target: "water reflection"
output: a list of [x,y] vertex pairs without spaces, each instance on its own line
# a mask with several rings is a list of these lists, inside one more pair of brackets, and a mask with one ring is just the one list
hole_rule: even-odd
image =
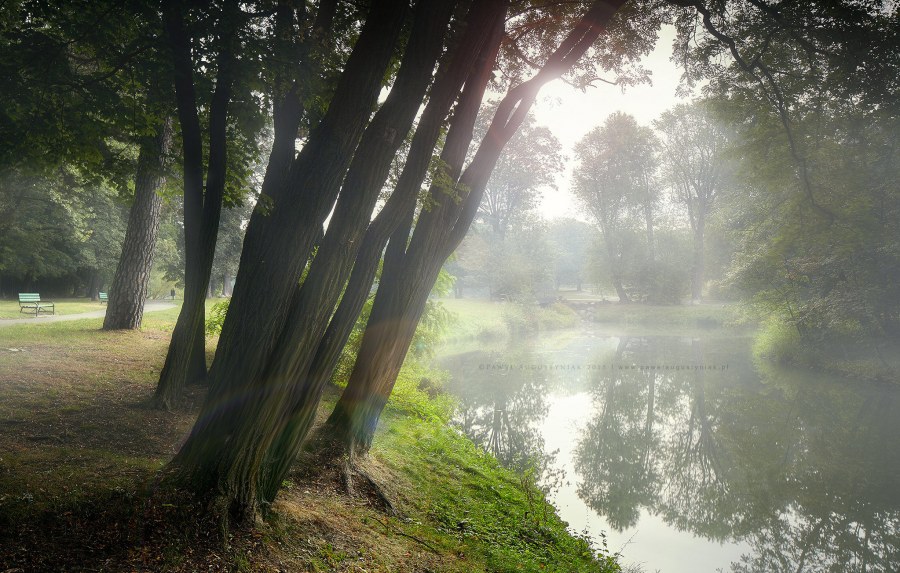
[[539,369],[508,369],[509,364],[526,364],[534,352],[527,344],[511,347],[501,353],[469,352],[449,358],[442,364],[453,372],[454,392],[459,398],[457,421],[463,430],[473,441],[492,453],[504,466],[522,471],[532,464],[542,471],[552,462],[552,456],[544,451],[544,441],[536,426],[546,416],[548,408],[544,374]]
[[[671,528],[729,544],[741,542],[752,548],[730,567],[732,572],[900,572],[900,403],[896,389],[781,370],[750,362],[747,340],[662,337],[610,338],[600,345],[586,333],[559,347],[548,348],[538,340],[495,353],[475,352],[442,361],[454,376],[453,390],[463,403],[458,418],[466,433],[510,466],[519,467],[530,457],[547,459],[539,429],[551,404],[561,396],[576,394],[591,402],[590,414],[579,423],[570,475],[584,504],[605,518],[608,526],[620,531],[637,526],[643,514],[657,515]],[[560,362],[599,366],[574,371],[534,368],[486,369],[485,364],[534,365]],[[728,365],[728,369],[664,369],[662,365]]]

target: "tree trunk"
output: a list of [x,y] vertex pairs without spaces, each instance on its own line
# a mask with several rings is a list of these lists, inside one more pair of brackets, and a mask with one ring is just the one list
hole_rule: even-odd
[[611,275],[611,281],[616,291],[620,303],[629,303],[631,301],[623,285],[620,267],[620,263],[612,243],[611,232],[604,230],[604,241],[606,245],[606,253]]
[[704,282],[705,268],[704,236],[705,230],[705,220],[702,214],[699,215],[695,229],[693,245],[693,255],[691,279],[691,288],[692,302],[700,302],[702,298],[702,291]]
[[99,297],[98,296],[99,290],[101,286],[101,278],[97,269],[88,269],[85,283],[84,296],[92,301],[97,301]]
[[210,391],[197,424],[170,466],[171,478],[200,494],[220,496],[227,503],[230,515],[240,518],[252,517],[260,504],[259,471],[269,446],[283,427],[282,415],[290,388],[284,384],[269,385],[264,375],[270,357],[285,326],[300,276],[323,221],[329,213],[374,105],[409,6],[404,0],[374,2],[324,117],[290,167],[286,186],[269,185],[268,200],[258,205],[248,225],[237,282],[210,375]]
[[[328,425],[351,455],[364,454],[370,446],[375,428],[395,382],[431,289],[444,262],[464,237],[476,213],[487,182],[503,148],[519,127],[533,104],[541,86],[570,68],[599,35],[604,25],[623,2],[597,2],[533,79],[511,89],[499,106],[491,126],[470,165],[459,179],[452,194],[437,186],[432,186],[431,196],[435,203],[431,210],[421,212],[407,249],[405,235],[396,232],[392,237],[372,311],[350,380],[328,421]],[[496,51],[483,69],[489,75]],[[462,199],[458,202],[450,198],[458,194]],[[493,33],[502,35],[502,25]],[[455,163],[447,161],[452,170]]]
[[[410,208],[404,215],[403,220],[392,233],[372,311],[348,386],[328,420],[327,429],[351,454],[364,453],[369,447],[374,427],[369,427],[368,421],[376,423],[402,364],[431,287],[440,269],[439,264],[433,277],[421,272],[405,275],[404,264],[406,246],[415,213]],[[499,47],[506,3],[492,20],[482,20],[489,24],[488,33],[489,40],[479,58],[479,63],[468,79],[453,119],[441,157],[448,179],[457,180],[472,136],[474,124]],[[372,285],[378,260],[368,259],[364,268],[368,281],[360,284]],[[366,289],[354,289],[357,316],[365,300]],[[435,183],[431,190],[433,195],[448,196],[447,190]],[[416,304],[416,295],[425,292],[420,304]],[[347,336],[352,325],[344,322]]]
[[172,46],[176,95],[184,152],[184,194],[185,276],[184,300],[173,334],[154,398],[157,407],[170,409],[176,404],[187,381],[200,384],[206,377],[205,344],[205,295],[210,281],[225,185],[227,161],[226,152],[227,148],[226,131],[234,70],[233,46],[238,29],[238,7],[235,1],[226,5],[221,24],[221,45],[217,59],[218,69],[216,85],[209,107],[209,152],[205,190],[203,182],[203,163],[202,132],[199,119],[189,38],[179,8],[171,3],[165,3],[166,30]]
[[372,212],[389,173],[391,163],[413,121],[425,94],[439,56],[456,0],[429,0],[428,10],[418,10],[395,81],[387,98],[368,126],[354,155],[328,228],[301,287],[293,299],[288,319],[264,375],[266,385],[287,384],[290,398],[278,401],[286,405],[277,439],[272,443],[261,470],[260,489],[261,498],[271,502],[287,474],[312,422],[324,385],[315,383],[305,375],[315,355],[317,346],[349,275]]
[[121,254],[108,295],[107,309],[103,325],[103,330],[130,329],[140,328],[144,309],[144,302],[147,297],[154,252],[159,229],[162,200],[157,191],[165,182],[166,159],[171,148],[173,135],[172,117],[165,117],[160,123],[155,137],[144,139],[141,143],[135,180],[135,192]]

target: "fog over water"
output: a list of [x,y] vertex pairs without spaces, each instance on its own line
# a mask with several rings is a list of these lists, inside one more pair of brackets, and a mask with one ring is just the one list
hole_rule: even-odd
[[615,336],[597,326],[584,323],[580,328],[466,349],[448,347],[436,362],[453,375],[449,390],[461,401],[455,420],[470,437],[512,468],[521,468],[536,459],[562,518],[576,531],[587,531],[598,545],[605,539],[609,550],[653,572],[897,571],[900,559],[900,389],[772,366],[752,359],[750,337],[719,333],[658,336]]

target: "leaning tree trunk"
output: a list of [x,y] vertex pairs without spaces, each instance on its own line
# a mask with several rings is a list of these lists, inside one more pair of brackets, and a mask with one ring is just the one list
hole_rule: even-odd
[[130,329],[140,328],[144,309],[144,302],[147,297],[154,252],[159,229],[162,200],[157,191],[165,182],[166,159],[171,148],[173,133],[172,118],[167,117],[158,125],[156,137],[144,139],[141,143],[135,180],[135,193],[121,254],[108,295],[108,306],[103,325],[103,330]]
[[440,271],[443,260],[417,276],[417,280],[403,279],[404,274],[398,273],[391,277],[382,276],[361,346],[348,384],[328,420],[328,427],[335,439],[342,443],[347,454],[352,457],[364,454],[368,451],[381,413],[389,397],[406,356],[417,326],[426,305],[430,290]]
[[617,258],[616,253],[612,252],[611,246],[608,250],[608,259],[611,271],[611,280],[612,282],[620,303],[630,303],[631,300],[623,284],[622,275],[620,268],[620,264]]
[[468,146],[461,125],[474,122],[473,114],[477,114],[482,94],[475,91],[477,72],[470,73],[480,53],[492,53],[494,46],[483,44],[495,26],[496,18],[502,18],[506,10],[505,2],[498,0],[491,2],[477,2],[467,17],[466,34],[457,42],[457,49],[445,73],[439,72],[411,144],[410,151],[395,190],[368,228],[363,239],[347,285],[339,304],[320,343],[306,377],[316,386],[323,386],[331,377],[371,290],[383,251],[390,238],[398,229],[405,240],[412,225],[418,194],[432,158],[432,153],[439,136],[443,121],[464,82],[469,86],[457,106],[442,156],[445,166],[455,162],[451,154],[464,154]]
[[608,225],[602,228],[606,250],[606,257],[610,272],[610,279],[618,297],[620,303],[629,303],[631,301],[623,284],[621,269],[621,263],[615,249],[611,231]]
[[405,0],[386,0],[374,2],[325,115],[291,165],[286,185],[271,187],[269,204],[257,207],[248,226],[234,295],[225,321],[210,376],[210,390],[198,421],[184,445],[169,466],[169,479],[201,495],[217,497],[227,506],[229,515],[239,518],[253,518],[260,503],[258,471],[268,447],[282,426],[282,404],[273,406],[273,396],[283,396],[288,388],[266,384],[264,374],[270,356],[283,331],[303,267],[336,196],[374,106],[409,7]]
[[[426,273],[406,274],[403,267],[407,240],[412,226],[415,205],[413,202],[393,231],[385,258],[382,275],[351,378],[346,389],[328,420],[326,432],[345,447],[346,452],[352,456],[366,451],[370,445],[376,423],[404,360],[428,295],[442,263],[438,265],[433,277]],[[493,68],[502,36],[504,7],[486,30],[490,38],[473,73],[468,78],[448,134],[441,158],[446,170],[445,177],[455,181],[459,176],[471,140],[477,113]],[[348,290],[357,316],[363,304],[376,271],[378,261],[377,256],[358,261]],[[431,188],[431,195],[449,197],[451,190],[438,183]],[[340,317],[343,321],[344,343],[352,327],[349,313]],[[332,370],[341,346],[331,346],[331,365]],[[370,253],[380,252],[381,243]],[[337,315],[345,307],[343,299]],[[415,296],[423,292],[425,297]]]
[[[356,258],[379,194],[387,178],[391,163],[402,142],[402,134],[409,132],[438,60],[456,0],[428,0],[428,10],[418,10],[395,81],[387,98],[368,126],[354,155],[328,228],[301,288],[293,298],[288,320],[263,376],[268,386],[284,384],[290,389],[288,401],[279,400],[282,410],[281,427],[267,452],[260,474],[260,498],[271,502],[290,469],[311,425],[324,385],[305,375],[316,354],[316,350]],[[446,114],[449,104],[441,109]],[[442,96],[437,100],[452,100]]]
[[596,2],[534,78],[511,89],[499,106],[491,125],[474,158],[455,186],[456,193],[462,198],[457,204],[449,194],[433,186],[431,192],[437,206],[421,213],[408,247],[404,248],[406,238],[395,234],[392,238],[375,302],[351,378],[328,422],[329,427],[342,439],[347,452],[354,456],[368,451],[379,418],[393,387],[431,289],[445,260],[461,242],[477,212],[486,184],[503,148],[521,124],[534,102],[540,87],[569,69],[594,41],[623,2]]

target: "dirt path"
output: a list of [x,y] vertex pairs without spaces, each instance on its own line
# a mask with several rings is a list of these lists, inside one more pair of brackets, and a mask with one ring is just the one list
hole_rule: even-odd
[[[6,319],[0,320],[0,328],[20,324],[37,324],[53,322],[76,320],[87,318],[93,318],[104,317],[106,309],[96,311],[63,315],[42,315],[35,317],[16,319]],[[146,301],[144,311],[144,313],[165,310],[176,306],[171,303],[163,301]]]

